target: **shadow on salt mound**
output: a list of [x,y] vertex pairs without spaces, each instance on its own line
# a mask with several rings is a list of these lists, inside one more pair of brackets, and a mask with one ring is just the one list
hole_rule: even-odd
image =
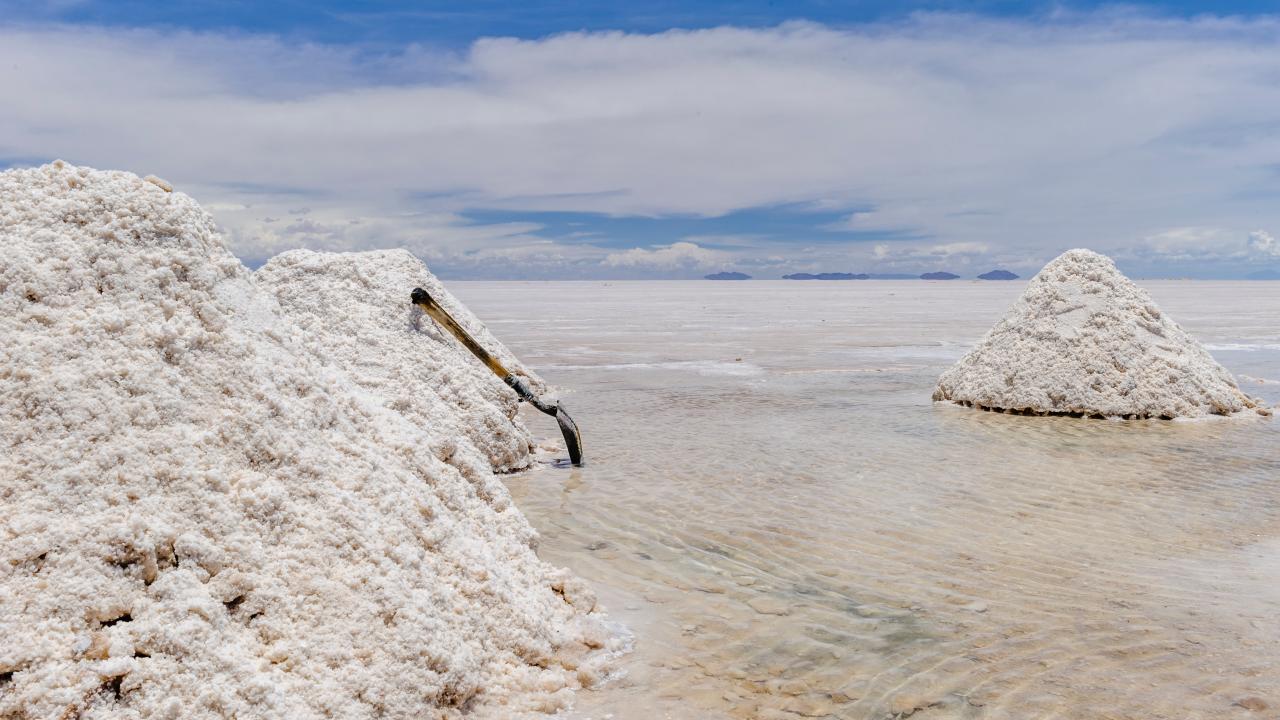
[[1101,418],[1191,418],[1239,413],[1250,409],[1267,416],[1271,412],[1240,390],[1231,374],[1211,357],[1205,348],[1156,307],[1150,296],[1118,271],[1111,259],[1087,249],[1070,250],[1046,265],[1008,312],[967,355],[941,376],[932,398],[987,410],[1030,415],[1064,415]]
[[444,333],[409,302],[411,289],[424,286],[494,356],[513,372],[524,377],[536,393],[545,390],[544,382],[525,368],[462,303],[458,302],[420,260],[405,250],[336,253],[293,250],[274,257],[254,273],[255,283],[276,296],[285,315],[304,330],[309,347],[346,370],[354,382],[418,426],[436,455],[459,468],[492,495],[506,496],[500,482],[486,475],[528,467],[532,442],[528,431],[518,419],[517,395],[448,334]]
[[423,447],[421,429],[374,401],[338,368],[307,348],[305,337],[226,249],[210,217],[189,197],[128,173],[96,171],[60,163],[0,173],[0,497],[5,498],[0,537],[0,635],[0,717],[458,718],[477,706],[556,708],[598,672],[593,649],[609,643],[590,592],[579,580],[538,560],[534,532],[517,509],[500,507]]

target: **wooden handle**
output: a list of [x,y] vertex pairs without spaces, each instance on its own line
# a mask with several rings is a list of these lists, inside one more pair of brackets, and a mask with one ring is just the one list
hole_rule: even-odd
[[504,380],[511,374],[499,361],[494,358],[459,324],[422,288],[417,288],[412,291],[412,301],[472,352],[475,356],[500,378]]

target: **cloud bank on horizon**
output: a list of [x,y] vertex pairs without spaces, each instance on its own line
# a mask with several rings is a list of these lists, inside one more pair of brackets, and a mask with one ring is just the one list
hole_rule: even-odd
[[407,43],[373,47],[224,29],[188,30],[61,22],[55,15],[0,26],[0,168],[54,159],[163,176],[205,204],[227,232],[234,250],[251,263],[293,247],[340,250],[404,246],[448,278],[586,278],[691,277],[727,268],[765,277],[800,271],[917,272],[948,270],[970,276],[999,266],[1026,275],[1063,250],[1080,245],[1113,255],[1127,272],[1143,276],[1237,277],[1280,265],[1280,24],[1280,16],[1159,17],[1132,11],[1098,10],[1019,18],[930,13],[843,25],[793,21],[767,27],[714,26],[695,30],[570,32],[526,39],[483,37],[456,48]]

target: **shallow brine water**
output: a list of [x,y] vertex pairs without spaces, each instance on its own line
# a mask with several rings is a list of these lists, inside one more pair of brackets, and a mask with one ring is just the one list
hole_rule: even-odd
[[[598,690],[580,694],[573,717],[655,718],[940,717],[1184,718],[1275,717],[1280,711],[1280,420],[1114,421],[993,414],[930,402],[935,379],[1001,317],[1025,283],[753,282],[453,283],[450,287],[522,358],[560,388],[584,435],[589,466],[573,470],[544,467],[505,478],[518,504],[542,534],[541,555],[591,581],[611,613],[635,632],[635,650],[619,662],[619,676]],[[1144,282],[1160,306],[1206,345],[1252,395],[1280,403],[1280,283]],[[551,420],[531,414],[526,420],[539,436],[557,435]]]

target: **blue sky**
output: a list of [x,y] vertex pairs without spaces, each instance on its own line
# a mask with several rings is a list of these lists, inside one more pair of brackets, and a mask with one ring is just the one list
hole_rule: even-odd
[[1274,1],[1234,0],[1223,2],[1031,2],[1010,0],[928,1],[737,0],[728,2],[525,2],[482,0],[467,2],[419,2],[312,0],[273,2],[194,0],[115,0],[107,2],[66,0],[51,2],[12,2],[3,6],[10,21],[58,21],[95,26],[128,27],[179,27],[206,31],[277,34],[301,41],[386,47],[415,43],[461,48],[484,36],[508,36],[531,39],[569,31],[622,31],[638,33],[660,32],[673,28],[695,29],[731,25],[742,27],[771,27],[789,20],[804,19],[832,26],[897,20],[918,12],[965,13],[999,17],[1047,17],[1064,10],[1079,12],[1120,6],[1169,16],[1192,17],[1199,15],[1254,15],[1277,11]]
[[446,278],[606,278],[691,277],[728,268],[767,278],[795,271],[921,272],[944,269],[971,276],[998,266],[1029,274],[1061,250],[1084,245],[1113,255],[1124,269],[1138,276],[1238,277],[1280,266],[1280,211],[1273,200],[1280,189],[1280,22],[1273,3],[771,2],[674,3],[126,2],[0,2],[0,167],[36,164],[51,159],[162,175],[203,202],[223,227],[235,251],[252,264],[291,246],[341,250],[396,246],[416,251]]

